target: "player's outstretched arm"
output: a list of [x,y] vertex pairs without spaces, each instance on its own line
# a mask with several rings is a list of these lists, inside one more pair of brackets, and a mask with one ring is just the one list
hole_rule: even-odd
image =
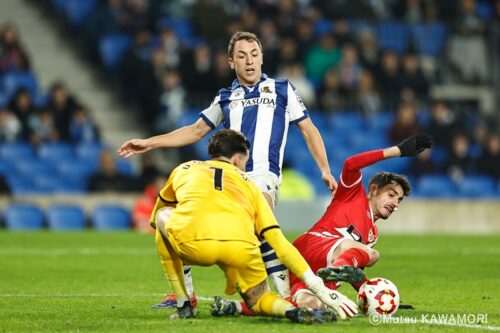
[[144,153],[152,149],[159,148],[169,148],[185,146],[196,142],[202,139],[207,134],[210,132],[211,128],[201,117],[198,121],[193,124],[162,135],[154,136],[147,139],[133,139],[126,142],[116,151],[121,156],[126,158],[131,157],[137,154]]

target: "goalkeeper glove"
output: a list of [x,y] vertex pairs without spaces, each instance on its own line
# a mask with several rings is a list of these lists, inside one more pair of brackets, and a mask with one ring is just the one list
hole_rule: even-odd
[[346,317],[353,317],[358,313],[356,304],[344,295],[339,292],[330,289],[325,286],[321,278],[314,275],[309,275],[304,281],[309,289],[325,304],[330,308],[336,311],[341,319],[346,319]]
[[426,133],[420,133],[407,138],[400,143],[396,146],[400,149],[401,157],[414,156],[420,153],[427,148],[431,148],[433,144],[432,136]]

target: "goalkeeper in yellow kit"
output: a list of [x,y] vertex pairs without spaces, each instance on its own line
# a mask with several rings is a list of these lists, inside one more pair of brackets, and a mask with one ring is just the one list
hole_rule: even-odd
[[241,133],[231,130],[221,130],[211,137],[207,150],[212,159],[208,161],[192,161],[181,164],[172,173],[160,193],[150,221],[156,227],[156,245],[163,261],[165,272],[177,299],[177,312],[170,318],[186,318],[195,317],[183,279],[183,263],[204,266],[217,265],[224,271],[226,278],[226,294],[233,294],[238,291],[249,308],[257,315],[286,317],[295,322],[322,322],[335,319],[335,314],[330,310],[315,310],[303,308],[296,308],[277,294],[271,292],[268,285],[266,272],[259,248],[261,241],[265,239],[275,250],[278,257],[291,272],[302,279],[310,289],[331,309],[335,310],[341,318],[352,317],[357,313],[356,305],[341,293],[326,288],[321,279],[314,274],[300,254],[286,239],[282,233],[269,205],[256,185],[250,181],[243,171],[249,155],[249,142]]

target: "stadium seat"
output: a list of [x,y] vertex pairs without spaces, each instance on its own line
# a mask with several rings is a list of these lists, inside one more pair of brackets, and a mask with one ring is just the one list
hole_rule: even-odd
[[420,55],[431,56],[436,57],[440,55],[444,47],[446,39],[446,28],[443,23],[437,22],[429,22],[431,23],[418,24],[412,27],[412,32],[413,42],[415,46],[416,50]]
[[98,143],[85,143],[78,145],[75,150],[77,158],[81,161],[98,160],[101,153],[105,148],[102,144]]
[[395,115],[395,113],[391,112],[380,112],[375,114],[367,119],[367,126],[369,130],[374,131],[386,131],[390,128],[394,121]]
[[54,205],[47,208],[46,215],[49,229],[54,230],[62,231],[71,230],[82,230],[85,226],[85,215],[83,211],[79,206],[71,205]]
[[35,155],[33,150],[30,144],[22,142],[13,142],[9,143],[4,143],[0,145],[0,158],[8,161],[14,163],[19,160],[34,159]]
[[7,160],[1,159],[0,160],[0,175],[7,178],[14,175],[16,173],[15,170],[12,166]]
[[29,178],[29,177],[46,176],[52,176],[56,174],[56,170],[52,163],[47,161],[34,159],[35,160],[21,160],[16,163],[15,168],[19,174]]
[[43,228],[43,215],[41,210],[37,206],[29,204],[12,204],[6,208],[5,213],[5,221],[7,229],[12,230],[37,230]]
[[59,175],[55,174],[43,175],[37,175],[33,177],[33,183],[35,188],[39,191],[43,193],[49,193],[53,194],[60,193],[69,194],[84,193],[85,186],[83,182],[77,183],[79,182],[69,180],[64,178]]
[[461,181],[457,183],[458,190],[460,195],[467,198],[483,198],[494,197],[496,196],[495,181],[492,177],[486,176],[481,176],[477,175],[475,176],[468,176],[464,177]]
[[385,171],[405,174],[409,166],[412,162],[412,158],[391,158],[377,163],[377,165],[380,169],[381,171]]
[[377,31],[379,47],[382,50],[390,50],[397,53],[401,55],[407,50],[409,38],[409,29],[405,24],[393,21],[380,22],[377,27]]
[[[5,107],[9,104],[10,100],[10,97],[2,91],[0,91],[0,109],[1,107]],[[1,79],[0,77],[0,81],[1,83]]]
[[74,160],[64,160],[56,162],[56,168],[61,176],[73,182],[84,182],[97,170],[96,165],[89,163],[82,163],[82,161]]
[[456,196],[456,189],[455,185],[451,179],[447,176],[443,175],[424,175],[417,180],[416,185],[415,191],[415,195],[419,196],[435,198],[436,197],[447,198],[451,198]]
[[350,131],[363,130],[365,126],[365,122],[362,114],[355,112],[338,112],[336,113],[332,113],[329,117],[329,124],[333,131]]
[[491,4],[486,1],[478,1],[476,4],[476,14],[482,19],[486,21],[490,20],[493,14],[493,9],[491,5]]
[[73,149],[71,145],[66,143],[45,143],[38,148],[38,155],[42,160],[51,161],[55,163],[61,160],[75,160],[75,154]]
[[361,152],[369,150],[385,148],[390,145],[389,143],[385,132],[379,131],[353,131],[349,136],[348,141],[352,147],[354,147]]
[[122,58],[124,54],[128,48],[131,44],[131,37],[127,35],[123,34],[114,34],[112,35],[108,35],[101,38],[99,44],[99,48],[101,59],[105,67],[109,70],[116,70],[119,66]]
[[187,19],[170,17],[167,16],[159,18],[156,22],[156,25],[158,29],[168,28],[172,29],[179,40],[190,40],[193,36],[193,30],[192,21]]
[[332,20],[324,19],[319,19],[314,21],[314,32],[316,36],[324,36],[322,35],[333,33],[333,24]]
[[92,223],[94,228],[101,231],[120,230],[128,230],[131,226],[131,220],[130,213],[126,209],[121,206],[115,205],[102,205],[95,208],[92,215]]
[[17,90],[21,88],[26,88],[30,92],[31,96],[35,96],[37,89],[37,81],[36,76],[29,72],[15,72],[11,71],[4,74],[2,81],[2,85],[4,93],[9,99],[14,96]]
[[134,166],[131,161],[131,160],[123,158],[117,158],[116,161],[116,167],[119,172],[125,175],[129,176],[133,176],[135,175],[135,171]]
[[71,26],[78,28],[85,22],[85,20],[94,8],[96,4],[96,0],[66,0],[65,7],[65,13]]

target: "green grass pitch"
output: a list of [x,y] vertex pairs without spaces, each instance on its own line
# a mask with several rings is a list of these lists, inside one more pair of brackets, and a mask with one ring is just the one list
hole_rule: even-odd
[[[331,332],[393,332],[406,331],[473,332],[485,330],[500,331],[500,236],[381,236],[376,248],[381,252],[381,259],[375,267],[366,270],[369,277],[381,276],[392,280],[399,288],[403,303],[412,304],[416,310],[400,310],[397,315],[417,321],[408,324],[386,323],[375,327],[366,316],[334,323],[309,326],[292,324],[284,319],[248,317],[212,318],[209,313],[209,301],[201,301],[197,311],[197,319],[172,321],[167,318],[174,311],[153,309],[150,305],[160,300],[168,289],[154,246],[153,236],[131,232],[113,233],[82,232],[78,233],[58,233],[52,232],[18,233],[0,231],[0,332],[204,332]],[[207,297],[223,294],[224,286],[223,273],[216,268],[196,268],[193,273],[197,294]],[[422,318],[437,320],[437,315],[487,315],[487,322],[477,323],[448,321],[449,324],[423,323]],[[340,289],[351,297],[356,296],[348,285]],[[288,235],[291,240],[297,235]]]

